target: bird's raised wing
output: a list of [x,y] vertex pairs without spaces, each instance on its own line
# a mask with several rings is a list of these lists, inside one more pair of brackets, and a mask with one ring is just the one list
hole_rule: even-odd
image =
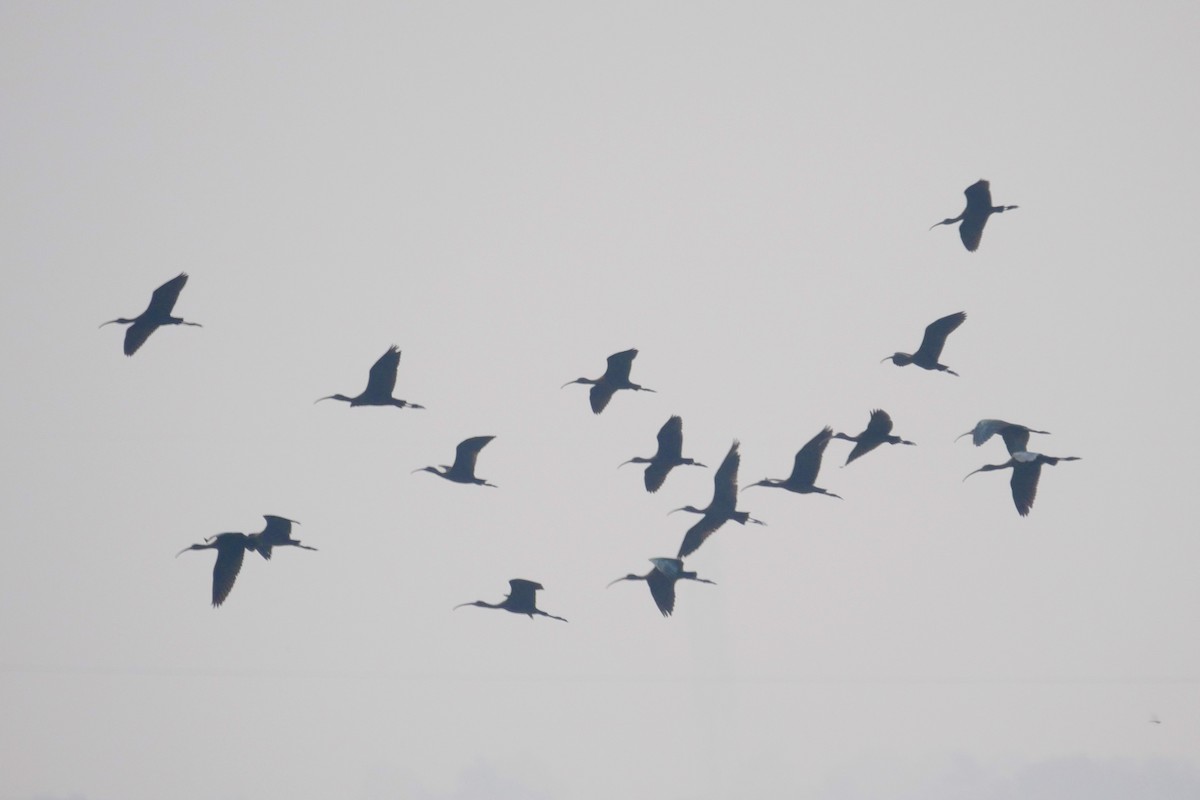
[[545,588],[539,583],[523,579],[513,579],[509,580],[510,587],[509,600],[511,605],[518,608],[528,607],[533,608],[536,604],[536,591]]
[[832,435],[832,428],[828,426],[806,443],[796,454],[793,468],[789,481],[797,484],[809,486],[813,485],[818,475],[824,451]]
[[188,276],[185,272],[161,285],[153,293],[147,312],[152,315],[168,317],[171,313],[180,293],[187,282]]
[[496,437],[493,436],[480,436],[469,438],[459,443],[456,449],[456,455],[452,470],[465,470],[470,474],[474,473],[476,461],[480,450]]
[[[717,507],[727,507],[731,510],[735,508],[738,488],[737,477],[740,464],[739,442],[735,439],[730,449],[714,476],[714,494],[712,506]],[[687,554],[681,552],[679,558]]]
[[242,566],[245,552],[245,548],[240,541],[227,541],[219,543],[217,557],[213,571],[212,602],[213,607],[220,607],[231,591]]
[[923,357],[935,361],[939,359],[947,337],[965,321],[966,317],[965,312],[958,312],[936,320],[927,326],[920,347],[914,355],[914,361]]
[[870,418],[865,432],[874,437],[883,438],[890,434],[893,428],[893,422],[886,410],[876,409],[871,412]]
[[638,354],[638,350],[635,348],[610,355],[607,359],[607,367],[604,378],[611,381],[622,383],[629,382],[632,361]]
[[990,193],[990,185],[989,181],[981,179],[964,190],[964,194],[967,202],[967,211],[983,210],[986,211],[991,209],[992,205],[992,201]]
[[374,363],[369,372],[368,385],[368,392],[391,396],[395,386],[397,370],[401,355],[399,348],[394,345]]
[[660,458],[665,458],[669,460],[677,460],[681,457],[682,439],[682,424],[681,417],[677,415],[671,417],[660,429],[657,435],[658,451],[656,455]]

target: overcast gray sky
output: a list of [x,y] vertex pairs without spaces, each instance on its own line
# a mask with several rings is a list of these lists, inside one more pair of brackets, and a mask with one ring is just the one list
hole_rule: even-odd
[[[1013,3],[446,3],[361,5],[4,3],[0,8],[3,429],[0,588],[0,800],[423,798],[791,797],[1019,800],[1200,797],[1200,545],[1195,518],[1197,282],[1197,4]],[[688,563],[719,585],[681,584],[674,618],[661,618],[643,584],[606,582],[674,553],[694,517],[666,511],[710,500],[713,470],[679,469],[654,496],[624,459],[652,453],[659,425],[682,414],[686,454],[716,466],[735,437],[742,442],[742,484],[788,474],[795,451],[826,424],[854,434],[878,406],[917,447],[885,447],[840,470],[850,444],[831,443],[819,483],[845,500],[754,488],[740,500],[767,527],[726,525]],[[1033,514],[1017,516],[1004,472],[960,478],[1006,452],[953,439],[987,416],[1052,430],[1034,449],[1083,460],[1045,469]],[[263,513],[294,517],[309,551],[280,550],[269,564],[251,553],[225,606],[208,606],[213,553],[173,553],[218,532],[260,530]],[[166,327],[130,359],[110,318],[140,314],[154,288],[184,270],[192,276],[175,310],[204,328]],[[396,394],[428,409],[354,408],[313,399],[362,391],[369,366],[394,342],[403,350]],[[939,221],[963,209],[963,188],[982,177],[1011,212],[992,218],[974,255]],[[573,377],[599,375],[610,352],[639,347],[632,377],[658,393],[619,393],[597,418]],[[916,347],[928,322],[961,309],[969,315],[942,355],[961,378],[878,362]],[[411,470],[448,461],[462,438],[494,434],[477,467],[498,489],[456,485]],[[453,605],[502,598],[512,577],[541,581],[540,606],[570,624]]]

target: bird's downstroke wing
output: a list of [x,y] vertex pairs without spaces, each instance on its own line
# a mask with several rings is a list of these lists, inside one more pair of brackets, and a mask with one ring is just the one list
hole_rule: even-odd
[[647,579],[650,591],[657,607],[664,616],[670,616],[673,612],[675,601],[675,580],[669,577],[656,568],[650,574]]
[[595,414],[599,414],[604,410],[615,393],[616,389],[605,380],[599,383],[592,385],[589,394],[589,399],[591,408]]
[[790,480],[803,485],[813,485],[818,475],[824,451],[832,435],[831,427],[826,427],[802,447],[796,454],[792,474]]
[[706,540],[709,536],[721,527],[725,520],[720,517],[705,515],[686,532],[677,557],[681,559],[685,558],[697,550]]
[[653,493],[657,492],[664,483],[666,478],[673,466],[659,461],[655,461],[648,465],[645,471],[644,476],[645,487],[648,492]]
[[127,356],[131,356],[138,351],[151,335],[159,326],[157,323],[153,323],[141,321],[137,321],[130,325],[126,330],[124,341],[124,352]]
[[218,547],[218,553],[213,572],[213,582],[212,605],[217,608],[225,601],[233,587],[242,565],[245,553],[245,549],[241,544]]
[[1041,467],[1040,462],[1027,462],[1014,465],[1010,483],[1014,503],[1021,516],[1027,516],[1030,512],[1036,497]]
[[631,349],[610,355],[607,359],[605,378],[618,383],[624,383],[629,381],[632,361],[638,354],[638,349]]

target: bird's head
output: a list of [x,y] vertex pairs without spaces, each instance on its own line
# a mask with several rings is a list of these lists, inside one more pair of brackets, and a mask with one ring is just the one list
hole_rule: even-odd
[[577,384],[593,384],[597,382],[589,378],[584,377],[580,377],[563,384],[560,389],[570,385]]
[[351,398],[350,398],[340,393],[320,398],[313,403],[315,404],[324,400],[333,399],[345,402],[351,402]]
[[176,554],[176,558],[184,552],[194,550],[198,550],[209,549],[215,546],[211,544],[193,544],[183,549]]
[[912,356],[909,354],[900,352],[896,352],[891,356],[886,357],[879,362],[882,363],[891,360],[896,366],[904,366],[910,364],[912,360]]
[[691,513],[702,514],[704,513],[703,510],[697,508],[691,505],[686,505],[686,506],[674,509],[667,514],[669,515],[675,513],[679,511],[686,511]]
[[107,325],[116,323],[125,324],[132,324],[135,320],[124,318],[118,318],[103,323],[97,327],[101,328]]
[[606,585],[606,588],[610,587],[618,582],[630,580],[631,581],[641,580],[643,576],[639,576],[631,573],[625,576],[621,577],[610,582]]

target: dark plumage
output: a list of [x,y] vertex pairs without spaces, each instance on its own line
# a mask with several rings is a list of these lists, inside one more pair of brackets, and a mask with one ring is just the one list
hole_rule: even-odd
[[1010,482],[1013,500],[1017,510],[1021,516],[1027,516],[1030,512],[1036,496],[1041,467],[1044,464],[1053,466],[1062,461],[1082,460],[1078,457],[1053,457],[1037,453],[1017,452],[1006,463],[995,465],[986,465],[968,474],[963,480],[976,473],[1011,468],[1013,471]]
[[270,560],[273,547],[293,546],[314,551],[318,548],[304,545],[291,537],[291,529],[293,524],[300,524],[293,520],[273,515],[263,515],[267,523],[263,530],[257,533],[249,534],[249,538],[253,541],[258,552],[265,560]]
[[199,323],[189,322],[173,315],[172,311],[180,293],[187,282],[188,276],[185,272],[163,284],[154,291],[149,305],[141,314],[134,318],[119,318],[103,323],[100,327],[116,323],[131,325],[126,331],[124,342],[124,354],[131,357],[145,342],[153,332],[163,325],[186,325],[200,327]]
[[247,550],[253,551],[258,548],[255,540],[243,533],[235,532],[227,532],[208,537],[205,544],[195,544],[181,550],[177,555],[192,550],[217,549],[217,556],[213,571],[212,596],[212,607],[220,607],[231,591],[242,566],[244,555]]
[[956,441],[964,436],[972,436],[974,445],[980,446],[994,435],[1000,435],[1003,440],[1010,455],[1027,451],[1028,441],[1031,433],[1049,434],[1049,432],[1029,428],[1025,426],[996,419],[981,419],[973,429],[957,437]]
[[552,615],[536,608],[536,592],[545,588],[539,583],[523,579],[513,579],[509,581],[510,587],[510,592],[503,601],[497,604],[493,604],[480,600],[456,605],[455,609],[466,606],[473,606],[506,610],[512,613],[528,615],[531,619],[536,615],[544,616],[566,622],[564,618]]
[[920,346],[916,352],[912,354],[897,352],[893,356],[885,357],[882,361],[892,360],[898,366],[905,366],[911,363],[924,369],[942,371],[956,376],[959,374],[938,362],[947,337],[966,320],[966,312],[959,312],[939,319],[927,326]]
[[979,180],[964,191],[967,201],[965,210],[957,218],[948,218],[931,226],[930,230],[941,225],[949,225],[961,221],[959,229],[960,237],[966,249],[972,252],[976,251],[980,243],[983,231],[989,216],[994,213],[999,213],[1019,207],[1015,205],[1007,206],[993,206],[990,191],[990,183],[985,180]]
[[691,580],[715,585],[714,581],[698,578],[697,573],[683,571],[683,563],[680,559],[664,558],[653,558],[649,559],[654,565],[654,569],[645,575],[628,574],[609,583],[608,587],[620,581],[646,581],[656,605],[663,616],[670,616],[673,612],[675,601],[675,585],[678,580]]
[[583,377],[567,382],[562,388],[574,384],[591,384],[590,397],[590,405],[595,414],[602,413],[615,392],[622,389],[653,392],[652,390],[630,381],[631,363],[638,353],[638,349],[631,349],[608,356],[606,373],[596,380]]
[[739,442],[735,440],[730,450],[714,476],[714,493],[709,505],[703,510],[690,505],[671,511],[685,511],[702,515],[701,519],[686,532],[678,554],[679,559],[685,558],[701,546],[708,537],[728,521],[734,521],[743,525],[747,522],[761,525],[765,523],[750,516],[749,512],[736,510],[737,500],[737,474],[740,463]]
[[657,435],[658,448],[655,454],[649,458],[635,457],[618,466],[623,466],[629,463],[648,463],[644,476],[645,487],[648,492],[654,493],[662,486],[669,472],[676,466],[684,465],[707,466],[690,458],[686,458],[681,456],[682,438],[682,422],[680,416],[672,416],[661,428]]
[[354,397],[338,394],[320,398],[315,403],[329,398],[349,403],[351,407],[362,406],[392,406],[403,408],[423,409],[424,406],[401,399],[392,396],[396,381],[398,366],[402,352],[394,345],[374,363],[369,372],[368,384],[362,393]]
[[495,485],[475,476],[474,472],[477,458],[481,449],[494,439],[494,436],[477,436],[465,440],[457,445],[455,462],[451,466],[439,465],[442,472],[432,466],[418,468],[412,472],[426,471],[454,482],[495,487]]
[[865,430],[856,436],[851,436],[841,432],[833,434],[833,438],[851,441],[856,443],[845,463],[847,465],[861,456],[873,450],[884,443],[893,444],[914,445],[915,443],[890,434],[894,424],[886,411],[878,409],[872,411],[868,424]]
[[772,488],[780,488],[800,494],[816,493],[840,499],[841,497],[815,485],[824,451],[832,436],[832,429],[827,426],[809,441],[796,453],[791,474],[785,479],[774,479],[766,478],[749,485],[747,489],[757,486],[764,486]]

